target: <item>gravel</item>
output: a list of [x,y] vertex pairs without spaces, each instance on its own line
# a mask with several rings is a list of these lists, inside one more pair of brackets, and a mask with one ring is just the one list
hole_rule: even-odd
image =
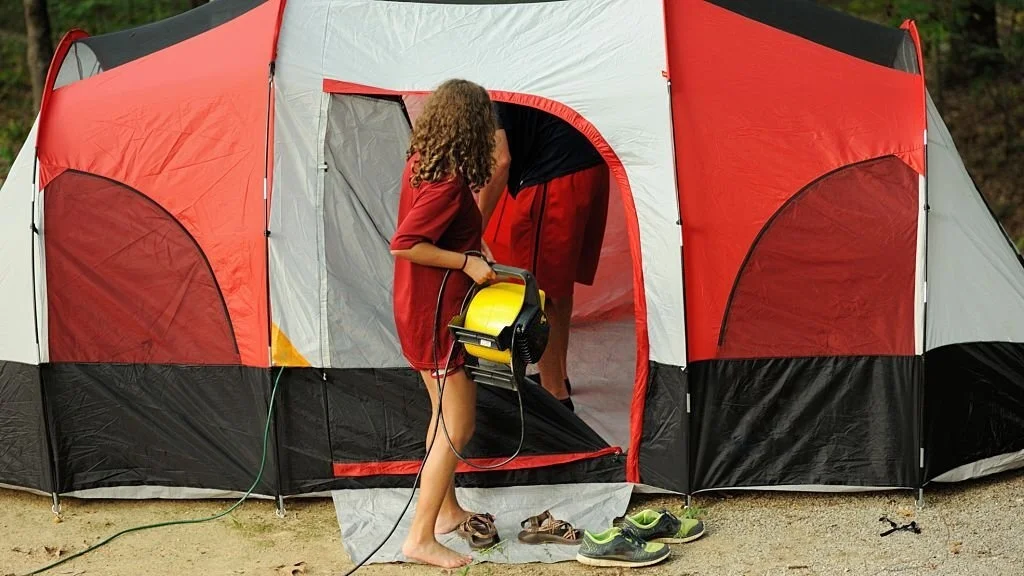
[[[638,572],[645,575],[700,576],[920,575],[963,576],[1024,576],[1024,470],[974,482],[928,487],[925,508],[918,509],[912,492],[857,494],[808,494],[769,492],[697,495],[692,511],[706,520],[708,534],[697,542],[673,547],[673,557],[664,564]],[[340,574],[351,564],[342,549],[333,508],[329,500],[291,501],[286,519],[277,519],[269,502],[251,502],[225,519],[210,524],[169,528],[128,535],[91,555],[56,568],[51,574],[67,576],[204,575],[249,574],[259,576]],[[65,500],[63,520],[55,522],[49,510],[49,498],[0,489],[0,575],[19,574],[51,561],[57,553],[65,555],[117,530],[137,524],[210,514],[224,508],[225,502]],[[500,566],[485,563],[471,566],[465,576],[522,576],[539,572],[538,565]],[[370,566],[359,574],[436,575],[444,571],[421,566]],[[632,507],[666,507],[681,512],[682,500],[675,498],[637,496]],[[543,567],[545,574],[579,576],[594,571],[572,562]],[[901,524],[916,522],[922,533],[900,531],[880,538],[889,525],[879,521],[883,515]],[[617,574],[617,570],[598,570],[603,574]]]

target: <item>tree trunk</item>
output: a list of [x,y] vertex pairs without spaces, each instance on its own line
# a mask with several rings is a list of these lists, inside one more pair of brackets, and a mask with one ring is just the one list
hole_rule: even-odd
[[45,0],[23,0],[27,40],[27,62],[31,80],[35,105],[38,111],[47,73],[53,54],[53,48],[51,36],[51,28]]
[[959,83],[965,83],[981,76],[1001,72],[1006,62],[998,41],[996,0],[957,0],[955,7],[954,21],[950,37],[951,45],[950,80]]

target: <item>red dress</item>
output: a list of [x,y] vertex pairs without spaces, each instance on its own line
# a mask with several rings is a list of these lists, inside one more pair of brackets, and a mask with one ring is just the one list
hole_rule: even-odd
[[[396,328],[403,354],[412,367],[418,370],[443,370],[454,340],[447,327],[451,319],[460,313],[463,300],[474,281],[464,272],[452,269],[441,303],[440,324],[436,335],[438,346],[436,368],[434,360],[434,335],[432,331],[439,289],[446,269],[420,265],[400,257],[395,257],[393,300]],[[438,183],[423,182],[417,189],[410,185],[411,168],[416,156],[407,162],[401,181],[397,229],[390,243],[391,250],[407,250],[422,242],[428,242],[440,248],[460,253],[481,250],[482,220],[478,207],[469,188],[461,178]],[[463,354],[457,353],[448,365],[451,371],[464,365]]]

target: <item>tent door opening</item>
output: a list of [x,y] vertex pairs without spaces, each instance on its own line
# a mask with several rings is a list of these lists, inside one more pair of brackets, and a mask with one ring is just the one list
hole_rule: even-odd
[[[396,226],[400,183],[412,126],[421,111],[425,95],[371,96],[355,94],[327,94],[322,123],[323,177],[318,196],[322,216],[318,231],[321,265],[321,339],[330,375],[326,396],[331,439],[376,436],[361,443],[332,441],[331,451],[336,470],[348,476],[396,473],[418,458],[428,415],[422,384],[401,355],[392,318],[392,285],[393,263],[388,244]],[[530,440],[518,462],[525,467],[550,465],[562,458],[624,450],[629,444],[629,415],[636,365],[635,323],[630,253],[620,192],[613,180],[601,258],[594,286],[576,286],[568,364],[576,413],[572,414],[536,385],[525,400]],[[512,452],[518,437],[518,426],[499,426],[517,405],[514,396],[505,389],[479,388],[477,437],[466,450],[467,455],[493,459]],[[396,434],[397,422],[411,433]]]

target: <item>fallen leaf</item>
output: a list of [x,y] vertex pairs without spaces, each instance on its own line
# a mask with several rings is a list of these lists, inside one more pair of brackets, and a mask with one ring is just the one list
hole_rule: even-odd
[[962,542],[956,541],[958,542],[952,542],[949,547],[950,552],[955,555],[960,553],[962,548]]
[[44,546],[44,551],[48,554],[53,556],[58,559],[65,551],[61,546],[52,547],[48,546]]
[[911,507],[903,506],[904,507],[899,507],[897,511],[899,515],[907,519],[914,518],[917,512]]
[[306,574],[305,561],[286,566],[281,566],[277,567],[277,572],[283,576],[295,576],[299,574]]

